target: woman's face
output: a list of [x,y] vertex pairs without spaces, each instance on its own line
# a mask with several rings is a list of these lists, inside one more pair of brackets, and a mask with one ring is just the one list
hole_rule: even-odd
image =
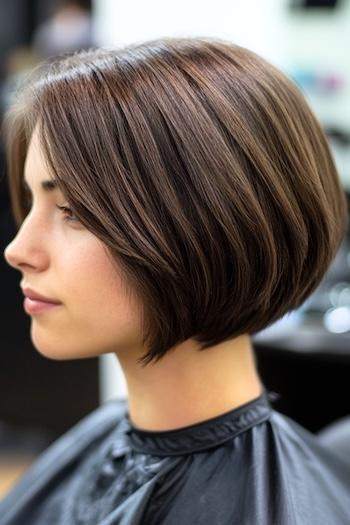
[[105,247],[101,241],[76,220],[71,219],[56,206],[69,206],[59,189],[43,189],[42,182],[51,178],[46,165],[38,139],[37,130],[34,130],[25,162],[24,176],[32,194],[32,207],[17,235],[5,250],[5,258],[8,263],[22,273],[21,288],[31,288],[34,292],[61,304],[39,312],[27,312],[31,317],[31,340],[41,354],[54,359],[64,359],[90,357],[111,352],[122,353],[140,349],[141,339],[140,309],[138,303],[126,291],[122,280],[108,255]]

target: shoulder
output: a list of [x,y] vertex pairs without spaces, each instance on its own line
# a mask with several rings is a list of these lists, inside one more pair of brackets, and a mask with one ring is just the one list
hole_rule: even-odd
[[215,448],[194,454],[175,465],[174,471],[170,471],[162,480],[147,511],[145,523],[172,525],[179,523],[193,523],[193,515],[202,523],[239,523],[281,525],[317,525],[321,523],[336,525],[348,525],[350,512],[350,464],[319,442],[318,437],[282,413],[272,410],[269,418],[256,424],[244,432],[238,434],[232,439]]
[[313,433],[288,416],[273,409],[270,420],[260,434],[261,442],[255,441],[255,448],[260,451],[264,459],[258,466],[260,473],[266,482],[264,489],[270,498],[278,498],[279,503],[278,515],[286,519],[285,514],[295,517],[297,523],[321,523],[344,524],[349,523],[350,509],[350,461],[348,457],[342,457],[340,453],[323,444],[317,435]]
[[44,465],[45,467],[59,459],[61,464],[67,463],[77,455],[82,453],[88,446],[104,437],[116,424],[122,418],[126,411],[126,400],[113,400],[105,403],[83,418],[47,448],[39,457],[35,464],[36,469]]
[[83,418],[42,452],[21,478],[0,503],[0,515],[4,516],[8,513],[12,514],[14,510],[24,506],[49,483],[52,479],[78,460],[84,453],[86,449],[100,442],[115,426],[123,417],[127,409],[127,400],[112,400],[105,403]]

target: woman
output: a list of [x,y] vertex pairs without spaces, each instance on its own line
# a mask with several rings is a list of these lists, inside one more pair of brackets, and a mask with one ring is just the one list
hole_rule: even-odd
[[253,52],[231,43],[207,38],[167,38],[119,49],[94,49],[65,56],[35,71],[20,92],[6,120],[9,173],[13,208],[20,230],[5,252],[6,261],[21,272],[26,311],[31,317],[31,339],[39,352],[51,359],[75,359],[115,352],[127,380],[128,400],[105,403],[53,444],[36,461],[0,505],[0,525],[62,524],[183,525],[199,524],[349,524],[350,509],[350,467],[338,455],[320,445],[313,434],[271,408],[269,395],[258,376],[250,337],[300,305],[319,284],[339,248],[347,226],[346,203],[324,133],[300,92],[282,73]]

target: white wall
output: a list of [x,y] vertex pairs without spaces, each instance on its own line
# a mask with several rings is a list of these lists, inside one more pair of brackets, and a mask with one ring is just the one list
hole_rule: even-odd
[[286,61],[290,69],[300,67],[321,73],[336,73],[344,80],[344,88],[330,96],[315,93],[307,93],[308,100],[315,109],[319,118],[325,122],[335,122],[350,130],[350,0],[339,2],[340,8],[328,14],[319,10],[308,12],[301,15],[299,11],[288,17],[285,29],[286,47]]
[[105,354],[99,358],[99,392],[100,404],[111,399],[127,398],[127,388],[125,380],[125,377],[115,354]]
[[284,7],[286,0],[218,0],[209,2],[208,0],[178,0],[174,2],[168,2],[160,0],[130,0],[126,1],[104,0],[95,0],[96,35],[101,45],[122,45],[130,43],[163,36],[216,36],[234,41],[239,45],[250,47],[266,56],[277,57],[284,55],[281,46],[283,39],[283,25],[278,23],[280,18],[284,16]]

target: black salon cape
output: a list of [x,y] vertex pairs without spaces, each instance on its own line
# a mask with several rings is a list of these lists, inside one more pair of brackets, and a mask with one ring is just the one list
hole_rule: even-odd
[[333,451],[318,443],[316,436],[286,416],[274,410],[270,402],[272,393],[264,389],[261,396],[225,414],[178,430],[159,432],[146,432],[133,428],[128,417],[126,401],[109,401],[83,419],[44,451],[0,504],[0,525],[251,525],[350,525],[350,464]]

